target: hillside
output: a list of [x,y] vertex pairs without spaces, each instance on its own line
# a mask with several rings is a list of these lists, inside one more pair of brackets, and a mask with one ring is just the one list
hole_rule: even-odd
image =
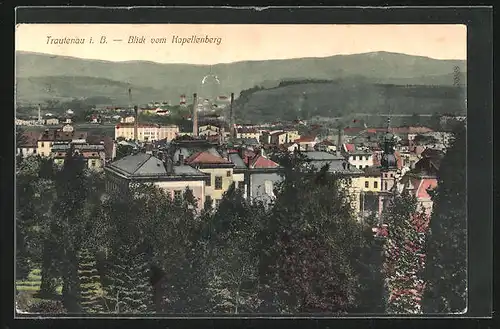
[[465,89],[451,86],[401,85],[381,84],[376,84],[364,79],[349,78],[328,82],[297,83],[273,88],[251,89],[242,92],[235,105],[235,118],[246,121],[261,121],[292,120],[298,117],[307,119],[316,116],[335,117],[344,116],[354,113],[368,113],[423,114],[458,112],[465,113]]
[[[190,95],[196,91],[202,95],[201,80],[210,70],[209,66],[184,64],[162,64],[142,61],[114,62],[83,59],[17,51],[16,57],[17,103],[40,103],[52,98],[60,99],[97,96],[108,98],[115,104],[128,104],[127,90],[130,85],[133,89],[134,102],[143,103],[153,100],[169,100],[174,103],[178,101],[180,93]],[[242,90],[248,89],[256,85],[274,86],[284,79],[321,79],[332,80],[341,78],[362,77],[373,83],[388,83],[449,85],[453,83],[452,74],[454,66],[459,66],[462,72],[466,72],[465,61],[449,60],[439,60],[423,57],[383,52],[362,54],[333,56],[324,58],[310,58],[279,60],[238,62],[226,64],[217,64],[212,67],[212,72],[216,73],[220,81],[219,93],[226,95],[233,91],[237,96]]]

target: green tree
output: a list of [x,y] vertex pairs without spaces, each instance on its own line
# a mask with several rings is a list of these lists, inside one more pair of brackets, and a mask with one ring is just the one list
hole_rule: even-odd
[[114,160],[118,160],[126,156],[133,154],[134,150],[134,148],[130,145],[126,145],[118,144],[116,150],[116,156]]
[[260,254],[259,261],[259,276],[262,286],[262,311],[288,313],[314,312],[343,313],[355,306],[358,285],[357,276],[351,263],[352,258],[358,252],[356,247],[362,240],[362,231],[355,219],[345,191],[342,179],[331,174],[327,166],[318,172],[307,170],[285,170],[285,180],[277,192],[277,197],[266,224],[259,235]]
[[108,241],[108,256],[105,277],[106,302],[110,311],[118,313],[147,313],[153,311],[153,297],[150,279],[150,269],[151,261],[147,252],[146,241],[149,232],[143,231],[143,223],[147,216],[144,205],[148,197],[147,191],[138,191],[134,189],[128,193],[120,194],[113,194],[103,203],[103,219],[106,223]]
[[378,219],[373,216],[365,220],[363,230],[363,243],[357,245],[359,257],[353,257],[353,267],[358,274],[358,278],[360,286],[357,297],[358,304],[349,311],[351,313],[365,313],[380,314],[385,313],[386,307],[386,296],[387,298],[383,273],[382,273],[384,261],[383,251],[384,241],[375,237],[373,230],[378,224]]
[[82,310],[87,313],[102,313],[104,309],[103,306],[103,294],[102,287],[96,266],[96,260],[92,252],[87,249],[83,249],[78,253],[79,267],[78,271],[79,277]]
[[243,196],[241,191],[232,184],[224,196],[216,212],[207,223],[210,233],[208,237],[209,283],[208,287],[211,298],[212,312],[235,313],[251,313],[257,310],[260,302],[258,298],[258,259],[256,249],[256,238],[260,228],[260,222],[264,219],[265,209],[263,204],[255,203],[251,205]]
[[55,188],[53,180],[55,171],[52,161],[38,156],[30,156],[22,160],[16,175],[17,206],[16,233],[17,274],[23,276],[32,268],[42,264],[42,282],[40,291],[41,295],[51,295],[55,293],[56,281],[58,275],[57,268],[58,251],[54,246],[54,240],[51,234],[51,227],[53,220],[52,206],[56,199]]
[[420,213],[416,197],[405,191],[403,193],[394,195],[383,215],[385,223],[388,225],[388,234],[385,246],[386,252],[385,273],[386,277],[389,297],[387,307],[387,312],[400,314],[420,312],[420,304],[423,282],[420,276],[423,266],[423,236],[424,232],[421,232],[417,221],[424,215]]
[[206,291],[206,244],[200,237],[203,233],[201,222],[203,216],[197,216],[196,209],[197,205],[191,191],[186,189],[184,196],[174,200],[161,189],[154,187],[143,186],[144,191],[146,205],[142,213],[147,220],[141,228],[148,238],[147,245],[151,246],[151,250],[154,265],[161,269],[162,276],[155,288],[159,302],[158,309],[165,313],[205,312],[208,302]]
[[88,177],[85,171],[85,163],[82,156],[76,153],[72,145],[67,153],[62,169],[57,173],[55,182],[56,186],[57,200],[54,206],[54,210],[56,222],[52,229],[57,232],[52,232],[53,235],[58,234],[57,240],[61,251],[61,270],[63,278],[63,302],[68,312],[77,313],[81,311],[79,300],[78,265],[77,253],[81,245],[83,237],[83,223],[82,218],[85,214],[85,209],[88,193]]
[[153,312],[153,298],[152,289],[150,281],[150,265],[145,254],[140,252],[125,245],[124,245],[113,251],[111,258],[111,265],[108,273],[111,283],[108,287],[108,295],[113,302],[115,313],[134,313],[145,314]]
[[427,262],[424,275],[426,284],[423,302],[423,312],[428,313],[443,313],[460,312],[466,309],[466,281],[467,273],[466,250],[467,239],[466,184],[466,129],[464,125],[460,125],[455,133],[455,136],[441,163],[438,175],[438,186],[432,196],[434,204],[430,222],[430,235],[426,244]]

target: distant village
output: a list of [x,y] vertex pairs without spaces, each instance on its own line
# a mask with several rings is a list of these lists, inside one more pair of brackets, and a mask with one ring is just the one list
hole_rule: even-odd
[[[395,189],[410,191],[429,215],[432,209],[432,202],[428,192],[437,186],[436,174],[451,136],[449,132],[433,130],[427,127],[392,127],[389,121],[386,127],[346,127],[329,136],[318,132],[320,127],[301,120],[287,123],[279,122],[258,125],[235,122],[233,108],[234,96],[217,98],[219,108],[226,108],[227,116],[213,116],[206,108],[206,100],[200,102],[194,93],[192,108],[188,108],[188,118],[192,123],[192,129],[188,131],[174,124],[167,125],[140,121],[140,113],[156,116],[170,115],[166,102],[152,102],[142,109],[137,106],[129,108],[104,107],[87,122],[99,125],[103,120],[115,122],[113,137],[77,130],[79,125],[72,122],[73,111],[68,110],[64,116],[42,115],[39,110],[38,118],[26,120],[16,119],[16,126],[44,126],[43,131],[24,131],[21,145],[17,145],[17,155],[23,157],[34,155],[53,158],[55,163],[62,164],[69,150],[73,150],[84,159],[89,170],[105,171],[106,187],[109,191],[127,189],[131,183],[142,182],[152,183],[166,190],[174,197],[189,188],[198,201],[200,211],[208,201],[216,208],[226,191],[234,184],[248,200],[272,201],[274,194],[274,188],[283,179],[280,173],[283,169],[276,159],[279,154],[301,154],[309,165],[319,169],[327,165],[330,171],[349,178],[347,188],[352,196],[352,204],[361,221],[371,213],[381,213],[383,195]],[[183,94],[179,104],[182,108],[189,107]],[[463,120],[464,118],[443,116],[442,120]],[[119,150],[129,150],[127,154],[121,154]]]

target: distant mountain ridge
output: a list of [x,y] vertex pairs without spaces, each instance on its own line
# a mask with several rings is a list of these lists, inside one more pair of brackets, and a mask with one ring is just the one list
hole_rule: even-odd
[[[164,64],[147,61],[114,62],[18,51],[16,51],[16,94],[18,103],[34,103],[43,102],[51,98],[63,99],[85,97],[104,97],[114,104],[128,104],[127,89],[132,88],[134,102],[145,103],[154,100],[168,100],[174,103],[178,102],[180,94],[192,95],[195,91],[203,97],[204,91],[201,87],[201,79],[210,72],[210,65],[186,64]],[[308,58],[261,61],[247,61],[213,65],[211,70],[220,79],[219,93],[225,95],[234,92],[236,96],[243,90],[259,85],[270,87],[285,79],[308,79],[331,80],[356,78],[363,79],[368,83],[384,83],[418,85],[452,85],[454,80],[454,68],[459,67],[461,80],[465,84],[466,76],[466,62],[462,60],[439,60],[425,57],[385,52],[346,55],[338,55],[321,58]]]

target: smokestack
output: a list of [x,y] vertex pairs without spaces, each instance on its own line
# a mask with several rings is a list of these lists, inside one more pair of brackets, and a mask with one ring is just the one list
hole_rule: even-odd
[[137,141],[138,139],[138,107],[136,106],[134,106],[134,112],[135,116],[134,125],[134,140]]
[[231,93],[230,98],[230,112],[229,117],[230,131],[231,137],[233,137],[235,136],[234,131],[234,118],[233,107],[234,97],[234,93]]
[[194,93],[193,96],[193,119],[192,117],[193,123],[193,135],[194,137],[198,137],[198,112],[197,107],[198,103],[197,98],[197,93]]
[[41,106],[42,105],[38,104],[38,120],[40,124],[42,122],[41,113]]
[[341,156],[341,152],[343,144],[342,135],[342,128],[343,127],[339,126],[338,131],[338,138],[336,154],[337,156]]

